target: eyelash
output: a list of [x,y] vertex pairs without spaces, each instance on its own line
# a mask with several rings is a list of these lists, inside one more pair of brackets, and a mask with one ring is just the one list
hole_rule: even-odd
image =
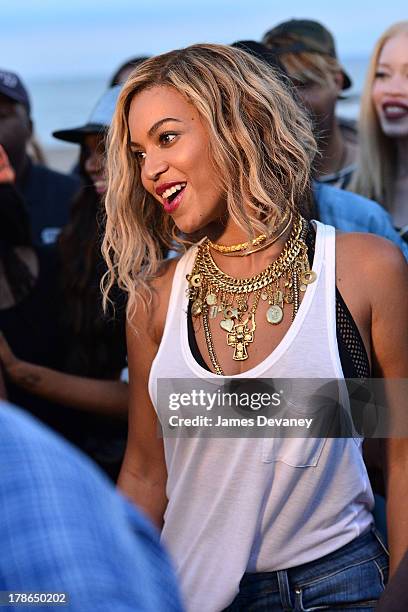
[[[178,135],[177,133],[173,132],[165,132],[159,135],[159,143],[163,146],[170,145]],[[142,151],[133,150],[132,153],[138,164],[140,164],[144,161],[146,154]],[[166,142],[165,139],[169,137],[170,136],[174,137],[171,140]]]
[[385,72],[379,71],[375,73],[375,78],[380,78],[378,79],[384,78],[388,76]]
[[139,151],[133,150],[132,153],[133,156],[136,161],[139,165],[143,162],[145,158],[141,156],[145,156],[145,153],[141,151]]
[[[177,133],[173,132],[165,132],[161,134],[160,133],[159,140],[160,144],[164,145],[171,144],[173,141],[178,135]],[[168,136],[173,136],[173,138],[169,141],[165,142],[165,138],[170,137]]]

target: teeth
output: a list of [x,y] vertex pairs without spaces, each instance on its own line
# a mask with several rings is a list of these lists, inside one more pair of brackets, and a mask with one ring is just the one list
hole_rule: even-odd
[[397,106],[387,106],[385,109],[386,113],[388,113],[392,114],[408,112],[408,108],[407,110],[405,107]]
[[186,183],[182,183],[175,185],[163,192],[162,197],[163,199],[167,199],[173,194],[180,190],[186,186]]

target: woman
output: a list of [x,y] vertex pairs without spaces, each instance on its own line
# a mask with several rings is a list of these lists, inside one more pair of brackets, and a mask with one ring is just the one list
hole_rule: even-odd
[[[69,224],[62,230],[56,249],[28,249],[36,263],[36,275],[22,299],[16,299],[5,308],[0,305],[0,328],[4,334],[0,341],[0,358],[6,373],[10,400],[32,412],[77,445],[101,465],[112,478],[117,477],[123,454],[127,431],[127,383],[120,380],[121,372],[126,366],[126,355],[124,321],[124,305],[120,295],[116,295],[117,320],[109,320],[103,315],[99,286],[100,279],[105,269],[100,252],[100,228],[98,220],[102,197],[105,191],[104,172],[104,132],[109,123],[120,87],[105,93],[86,126],[56,133],[82,144],[80,166],[83,179],[83,187],[73,205]],[[10,221],[3,224],[5,239],[9,240],[13,233]],[[31,244],[25,236],[14,239],[19,246]],[[21,289],[22,279],[17,284]]]
[[[280,610],[314,606],[373,609],[387,575],[387,555],[371,530],[372,496],[358,441],[351,439],[297,439],[244,437],[215,437],[204,422],[189,438],[185,428],[176,438],[169,424],[169,412],[178,409],[173,400],[188,401],[185,395],[166,396],[168,387],[179,383],[199,394],[205,382],[216,390],[227,380],[236,386],[252,378],[257,392],[262,379],[341,379],[346,371],[366,376],[370,365],[379,376],[405,376],[407,369],[407,313],[398,306],[407,294],[406,263],[392,245],[374,236],[349,234],[335,237],[333,228],[316,223],[316,233],[301,216],[310,199],[310,169],[315,149],[309,123],[269,67],[239,50],[216,45],[198,45],[152,58],[136,69],[122,89],[111,128],[108,161],[107,221],[103,249],[109,270],[105,280],[105,300],[116,277],[128,294],[128,352],[130,379],[130,417],[128,445],[118,484],[163,529],[162,536],[175,560],[188,610],[257,609]],[[399,518],[403,468],[394,456],[408,457],[404,443],[389,444],[390,528],[393,567],[399,562],[408,541]],[[180,260],[162,263],[157,252],[157,240],[168,242],[175,237],[187,250]],[[343,360],[337,342],[335,284],[344,299],[339,308],[353,346],[343,346]],[[396,295],[392,318],[384,316],[385,301]],[[198,415],[212,417],[206,406]],[[165,435],[158,437],[158,421]],[[298,402],[302,415],[308,410]],[[379,282],[378,267],[384,272]]]
[[351,186],[352,190],[378,201],[390,212],[396,227],[400,229],[400,233],[408,240],[408,208],[406,204],[408,196],[408,80],[407,75],[408,53],[408,20],[391,26],[378,40],[371,58],[366,81],[362,97],[359,123],[360,141],[360,158],[358,168]]

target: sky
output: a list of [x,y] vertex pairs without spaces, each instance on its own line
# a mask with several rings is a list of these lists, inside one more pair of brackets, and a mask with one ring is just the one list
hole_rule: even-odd
[[279,22],[293,17],[317,19],[325,24],[335,35],[340,57],[368,56],[375,41],[385,28],[393,22],[408,18],[407,0],[378,1],[354,0],[255,0],[15,0],[11,2],[1,1],[0,37],[0,67],[14,70],[28,80],[37,79],[95,76],[112,73],[117,66],[130,57],[141,54],[154,54],[196,42],[213,42],[228,43],[240,39],[259,39],[266,30]]

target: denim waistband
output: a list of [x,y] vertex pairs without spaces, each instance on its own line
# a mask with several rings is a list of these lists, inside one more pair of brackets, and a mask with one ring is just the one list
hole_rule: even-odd
[[339,549],[325,556],[313,561],[295,567],[271,572],[253,573],[245,573],[240,583],[240,592],[244,595],[246,587],[251,588],[255,582],[266,580],[268,581],[268,589],[270,592],[279,591],[279,582],[282,572],[286,573],[291,586],[302,587],[317,581],[322,578],[332,575],[346,568],[362,563],[371,559],[375,559],[384,554],[388,555],[388,552],[380,537],[374,528],[359,536]]

